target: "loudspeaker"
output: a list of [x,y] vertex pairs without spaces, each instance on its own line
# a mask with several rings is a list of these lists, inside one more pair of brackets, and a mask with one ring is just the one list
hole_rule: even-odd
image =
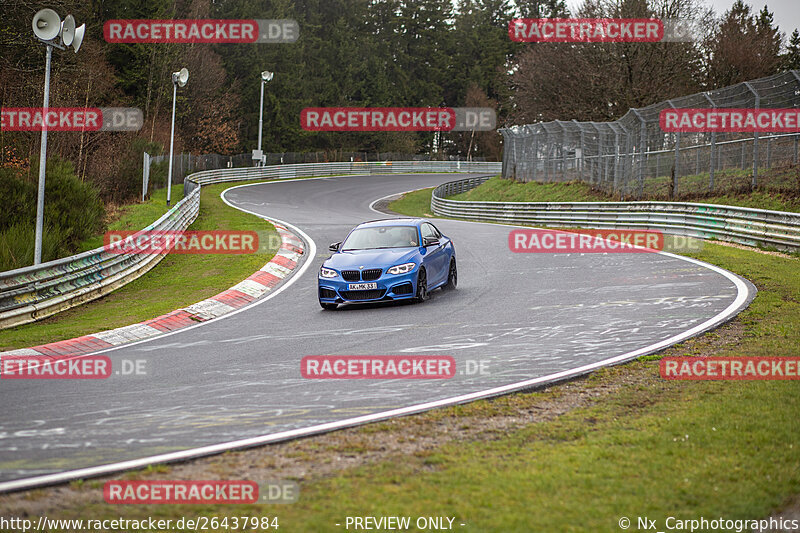
[[177,83],[180,87],[184,87],[188,81],[189,73],[186,68],[182,68],[179,72],[173,72],[172,77],[173,83]]
[[74,40],[76,27],[74,18],[71,14],[66,16],[61,26],[61,33],[62,43],[67,47],[71,45]]
[[84,38],[86,26],[87,25],[83,24],[76,28],[74,34],[74,39],[72,42],[72,46],[76,54],[81,46],[81,45]]
[[54,10],[46,8],[37,12],[33,18],[32,25],[33,31],[37,38],[44,41],[50,41],[56,38],[61,33],[61,21],[59,16]]

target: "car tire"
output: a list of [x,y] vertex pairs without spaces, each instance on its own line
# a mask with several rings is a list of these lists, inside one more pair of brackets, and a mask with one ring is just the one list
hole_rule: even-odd
[[429,293],[428,294],[427,275],[425,269],[421,268],[418,274],[416,295],[414,299],[416,302],[420,303],[428,299]]
[[338,305],[339,304],[331,303],[326,303],[320,302],[320,306],[325,310],[333,310],[337,309]]
[[444,288],[447,290],[455,290],[457,287],[457,268],[455,259],[452,259],[450,263],[447,282]]

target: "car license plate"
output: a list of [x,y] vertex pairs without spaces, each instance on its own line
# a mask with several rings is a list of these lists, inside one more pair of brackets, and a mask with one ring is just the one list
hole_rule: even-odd
[[352,283],[348,285],[348,290],[372,290],[377,289],[377,283]]

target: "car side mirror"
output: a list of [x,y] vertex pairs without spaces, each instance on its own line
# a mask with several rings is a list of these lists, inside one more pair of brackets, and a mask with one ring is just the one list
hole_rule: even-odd
[[329,251],[336,252],[338,252],[340,247],[342,243],[341,242],[337,242],[329,245]]
[[438,239],[434,237],[427,237],[423,239],[423,243],[425,247],[432,246],[438,246],[440,243],[439,239]]

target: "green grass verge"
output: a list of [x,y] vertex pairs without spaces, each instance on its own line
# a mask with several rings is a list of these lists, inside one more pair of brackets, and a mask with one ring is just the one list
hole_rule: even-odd
[[[37,322],[0,331],[0,350],[20,348],[62,340],[127,325],[156,317],[212,296],[243,280],[270,260],[276,250],[261,250],[257,253],[240,255],[212,254],[169,254],[155,267],[143,276],[102,298]],[[257,230],[262,244],[270,242],[269,235],[277,235],[272,225],[262,219],[227,206],[219,197],[220,193],[233,184],[218,184],[204,187],[201,193],[201,205],[198,217],[189,228],[193,230]],[[166,211],[166,191],[157,191],[149,202],[125,207],[121,218],[108,226],[110,230],[135,230],[142,229]],[[86,250],[102,245],[102,236],[83,243]],[[172,189],[173,204],[182,197],[182,185]]]
[[431,196],[434,188],[425,188],[404,195],[400,198],[389,203],[388,208],[398,213],[419,217],[429,217],[433,216],[431,212]]
[[[135,203],[121,206],[115,214],[115,219],[108,224],[107,231],[139,231],[155,221],[170,209],[166,204],[167,189],[160,189],[152,192],[150,199],[142,203]],[[103,246],[103,234],[96,236],[81,243],[80,252]],[[171,193],[171,201],[172,207],[183,198],[183,183],[173,186]]]
[[[614,201],[613,197],[593,189],[587,184],[582,182],[546,183],[528,182],[524,183],[498,178],[493,178],[471,190],[454,196],[454,200],[489,201],[544,202],[595,201]],[[682,200],[692,202],[728,205],[793,212],[800,211],[800,196],[785,192],[758,189],[748,193],[733,193],[722,195],[709,195],[701,198]],[[424,200],[414,197],[423,193],[419,191],[407,195],[401,200],[405,202],[418,203]],[[430,193],[428,193],[428,204],[430,201]],[[399,204],[401,208],[405,204]]]

